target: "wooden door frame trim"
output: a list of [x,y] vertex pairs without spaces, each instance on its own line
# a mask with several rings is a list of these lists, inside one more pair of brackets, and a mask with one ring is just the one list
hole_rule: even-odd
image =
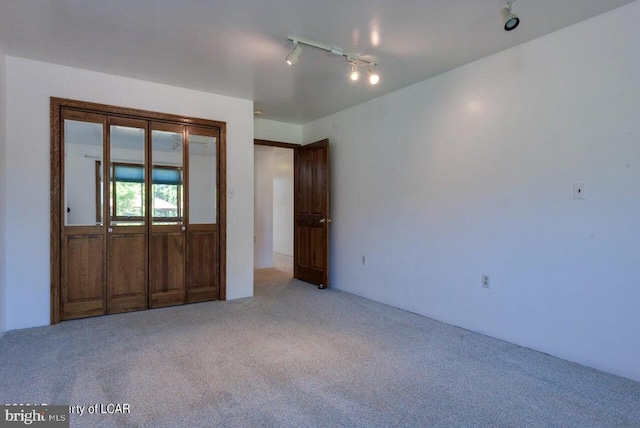
[[50,320],[51,324],[56,324],[60,322],[61,318],[61,288],[62,284],[61,277],[61,241],[62,237],[61,228],[61,209],[60,205],[61,199],[61,178],[62,170],[60,162],[61,146],[60,121],[61,105],[51,97],[50,104],[50,180],[50,244],[51,248],[50,263],[50,301],[51,307]]
[[219,211],[217,221],[219,237],[218,243],[219,264],[219,300],[226,300],[226,158],[226,122],[144,110],[54,97],[50,97],[50,257],[50,298],[51,306],[50,321],[52,325],[61,322],[61,254],[62,224],[62,203],[61,196],[63,171],[61,167],[61,159],[62,147],[60,122],[62,109],[67,109],[119,117],[141,119],[149,121],[162,122],[219,129],[220,140],[218,144],[218,198],[217,205]]
[[265,146],[276,147],[293,149],[301,147],[303,145],[299,144],[289,143],[273,141],[270,140],[254,139],[254,145]]

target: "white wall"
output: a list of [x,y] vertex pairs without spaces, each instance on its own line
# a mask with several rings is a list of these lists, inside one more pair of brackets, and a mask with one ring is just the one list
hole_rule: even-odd
[[49,279],[49,214],[50,210],[49,185],[49,97],[54,96],[225,121],[227,125],[227,186],[234,190],[235,196],[227,200],[227,297],[231,299],[253,295],[253,267],[250,255],[253,247],[253,125],[252,102],[218,95],[12,57],[7,57],[7,96],[6,199],[11,208],[6,214],[6,243],[7,247],[6,274],[7,330],[49,324],[50,308]]
[[5,148],[6,134],[5,135],[6,123],[6,58],[2,47],[0,44],[0,338],[7,329],[6,324],[6,255],[5,246],[6,224],[7,213],[5,208],[6,180],[5,172],[6,168],[6,152]]
[[254,138],[258,139],[297,144],[301,144],[303,140],[302,138],[303,126],[298,124],[294,124],[282,122],[259,118],[254,118]]
[[294,210],[294,192],[293,174],[294,150],[281,148],[273,148],[274,164],[273,187],[273,252],[290,256],[293,256]]
[[274,159],[272,147],[260,146],[256,146],[254,151],[255,161],[255,199],[254,232],[255,236],[254,249],[254,268],[258,269],[265,268],[273,267],[273,189]]
[[[638,53],[640,1],[605,14],[304,126],[305,142],[329,137],[332,144],[332,285],[337,288],[629,378],[640,381],[640,305],[640,78],[640,57]],[[585,184],[585,200],[572,199],[574,182]],[[491,289],[481,288],[481,274],[490,274]],[[360,264],[362,254],[368,257],[367,265]]]

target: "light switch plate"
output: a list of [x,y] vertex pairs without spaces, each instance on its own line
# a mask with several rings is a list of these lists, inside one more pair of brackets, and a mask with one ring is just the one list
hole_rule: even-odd
[[584,184],[582,183],[574,183],[574,187],[573,196],[574,199],[584,199]]

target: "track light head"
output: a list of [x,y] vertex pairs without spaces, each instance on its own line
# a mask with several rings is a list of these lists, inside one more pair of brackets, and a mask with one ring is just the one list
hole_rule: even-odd
[[359,71],[358,70],[357,64],[353,63],[355,64],[352,64],[352,70],[351,68],[350,78],[352,81],[356,81],[359,79],[360,75]]
[[286,62],[291,66],[295,66],[297,63],[300,55],[302,51],[302,47],[295,43],[293,51],[286,57]]
[[512,5],[515,0],[509,0],[506,5],[501,11],[501,13],[505,31],[511,31],[518,27],[520,21],[517,15],[512,13]]
[[378,73],[372,67],[367,73],[369,82],[371,85],[375,85],[379,83],[380,79],[380,77]]

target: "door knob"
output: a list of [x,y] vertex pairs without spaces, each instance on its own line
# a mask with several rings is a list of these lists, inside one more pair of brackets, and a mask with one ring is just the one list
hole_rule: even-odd
[[323,224],[326,223],[331,223],[331,219],[322,218],[318,221]]
[[183,231],[187,230],[186,229],[186,226],[182,226],[181,229]]
[[112,233],[113,232],[113,228],[110,227],[107,229],[109,233]]

